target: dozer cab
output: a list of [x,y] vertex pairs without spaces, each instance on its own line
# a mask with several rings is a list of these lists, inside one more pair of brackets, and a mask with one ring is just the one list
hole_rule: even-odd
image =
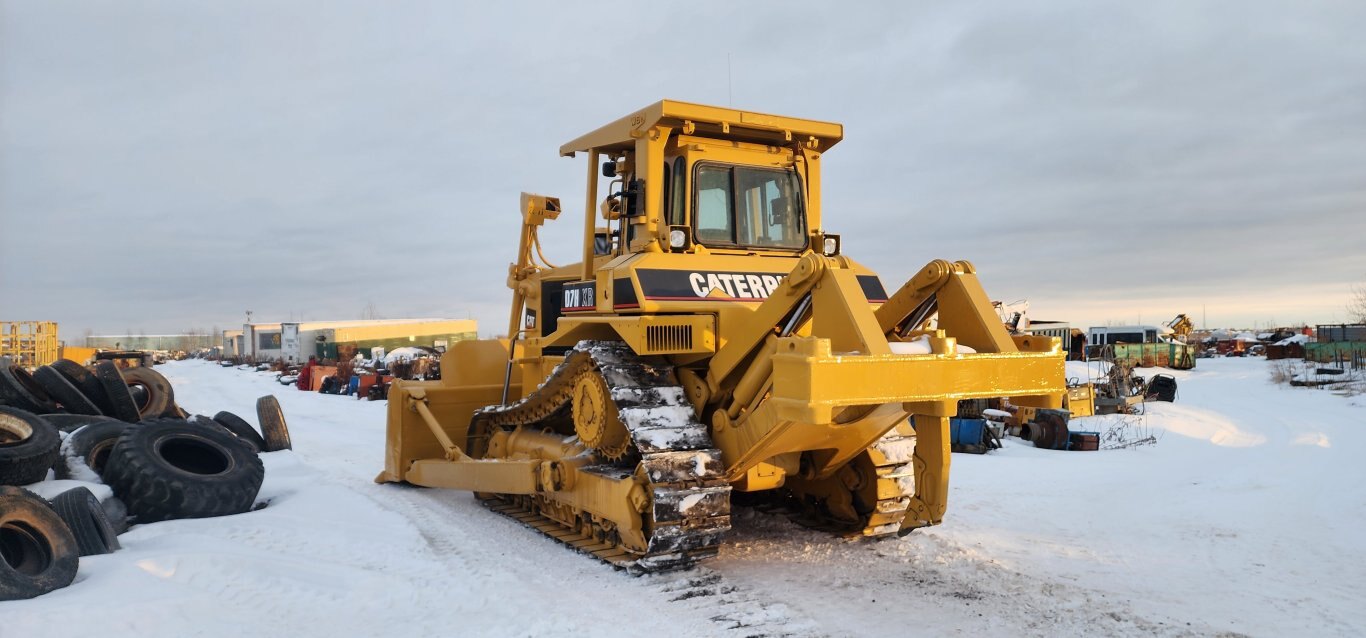
[[471,491],[490,508],[615,565],[643,572],[678,568],[715,554],[729,527],[732,495],[743,492],[797,510],[803,522],[844,535],[887,536],[942,522],[947,501],[950,458],[949,421],[962,399],[1010,396],[1016,405],[1058,408],[1064,393],[1063,354],[1055,338],[1008,335],[967,262],[932,261],[889,296],[877,275],[847,256],[820,209],[822,155],[843,137],[838,124],[663,100],[561,146],[560,155],[588,158],[582,261],[558,267],[546,263],[537,231],[562,213],[558,198],[522,194],[519,251],[506,280],[513,293],[508,338],[458,342],[444,356],[441,381],[393,383],[389,396],[385,469],[376,480]]

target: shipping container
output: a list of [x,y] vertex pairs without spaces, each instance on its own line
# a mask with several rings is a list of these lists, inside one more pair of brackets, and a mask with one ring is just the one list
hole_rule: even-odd
[[1319,343],[1342,342],[1366,342],[1366,324],[1329,324],[1316,326],[1316,339]]
[[1196,346],[1177,342],[1159,342],[1157,343],[1121,343],[1113,346],[1115,360],[1133,360],[1137,366],[1144,367],[1157,366],[1184,370],[1196,367]]

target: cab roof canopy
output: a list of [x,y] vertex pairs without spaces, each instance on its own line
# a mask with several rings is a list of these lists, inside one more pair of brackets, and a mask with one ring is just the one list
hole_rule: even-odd
[[572,157],[575,153],[596,150],[609,153],[634,150],[636,141],[645,135],[654,126],[665,126],[686,134],[786,147],[794,143],[824,151],[842,139],[842,124],[809,120],[668,100],[661,100],[560,146],[560,155]]

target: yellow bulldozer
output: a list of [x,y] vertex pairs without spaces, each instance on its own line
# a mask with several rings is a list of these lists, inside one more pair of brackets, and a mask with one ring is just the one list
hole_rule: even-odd
[[562,213],[558,198],[522,194],[519,250],[506,280],[513,293],[508,338],[457,342],[444,356],[441,381],[395,382],[389,394],[385,469],[376,480],[472,491],[484,504],[564,543],[634,572],[675,569],[716,554],[730,523],[732,494],[747,493],[801,513],[799,521],[840,534],[881,537],[940,523],[946,509],[950,458],[949,420],[962,399],[1009,396],[1016,405],[1058,408],[1065,392],[1062,352],[1056,338],[1008,335],[967,261],[933,260],[890,296],[875,273],[848,257],[821,212],[820,162],[824,153],[843,138],[842,125],[668,100],[652,104],[561,146],[561,156],[588,155],[582,261],[557,268],[546,262],[537,231]]

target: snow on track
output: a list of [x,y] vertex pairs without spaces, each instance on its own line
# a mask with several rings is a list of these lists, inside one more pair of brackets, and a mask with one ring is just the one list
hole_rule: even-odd
[[578,633],[598,636],[1203,635],[1360,635],[1366,631],[1366,549],[1354,539],[1366,520],[1366,497],[1356,488],[1366,477],[1359,455],[1366,443],[1366,400],[1270,385],[1264,360],[1216,359],[1176,375],[1181,385],[1177,404],[1149,404],[1145,416],[1078,420],[1073,425],[1100,429],[1127,422],[1157,434],[1157,446],[1082,454],[1042,451],[1016,441],[986,457],[955,454],[949,510],[944,525],[883,541],[844,540],[801,528],[779,516],[737,508],[732,535],[718,558],[687,572],[633,577],[571,550],[481,506],[465,493],[372,483],[382,464],[386,405],[280,387],[270,375],[189,361],[162,366],[187,410],[210,414],[227,409],[255,423],[254,401],[265,393],[280,396],[296,451],[266,454],[265,509],[237,516],[136,526],[120,538],[123,551],[83,559],[74,585],[34,600],[0,602],[0,636],[359,636],[386,635],[544,636]]

